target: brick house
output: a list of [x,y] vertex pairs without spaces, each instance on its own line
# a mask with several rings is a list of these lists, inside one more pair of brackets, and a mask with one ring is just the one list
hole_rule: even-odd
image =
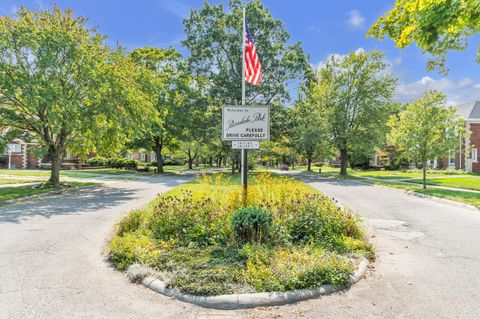
[[141,150],[137,150],[127,153],[125,158],[137,160],[141,163],[149,163],[156,160],[156,156],[154,152],[150,152],[144,149],[139,149]]
[[35,143],[29,143],[19,138],[14,138],[7,146],[7,152],[4,154],[0,154],[3,160],[0,166],[8,167],[10,162],[10,168],[15,169],[20,169],[35,168],[38,166],[38,162],[33,151],[37,144]]
[[478,150],[480,146],[480,101],[474,101],[456,106],[458,115],[464,117],[466,129],[469,134],[466,140],[459,141],[458,149],[454,150],[451,150],[451,154],[448,158],[440,159],[436,159],[433,164],[433,167],[441,169],[455,169],[464,170],[470,172],[480,173],[480,167]]
[[[34,142],[25,142],[23,139],[15,138],[8,145],[6,154],[0,154],[0,167],[8,168],[10,162],[10,169],[23,169],[46,168],[50,166],[50,161],[47,155],[43,159],[38,159],[34,151],[38,144]],[[81,163],[81,159],[77,156],[67,151],[64,156],[63,160],[62,167],[69,169],[78,167]],[[90,153],[87,157],[94,157],[95,153]]]

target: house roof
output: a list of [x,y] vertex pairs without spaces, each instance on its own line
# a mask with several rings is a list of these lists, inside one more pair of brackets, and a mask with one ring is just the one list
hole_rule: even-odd
[[480,101],[473,101],[466,103],[456,106],[457,110],[457,113],[461,116],[466,120],[473,119],[480,119]]

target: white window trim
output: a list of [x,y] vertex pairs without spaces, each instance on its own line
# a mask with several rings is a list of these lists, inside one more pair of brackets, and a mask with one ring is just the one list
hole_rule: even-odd
[[472,162],[477,163],[478,163],[478,149],[476,148],[472,148],[471,156]]
[[15,143],[9,143],[8,146],[8,151],[11,153],[21,153],[22,151],[22,149],[21,144]]

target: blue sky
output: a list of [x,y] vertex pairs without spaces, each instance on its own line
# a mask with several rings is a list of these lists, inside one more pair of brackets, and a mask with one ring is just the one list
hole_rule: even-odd
[[[350,0],[330,1],[308,0],[264,0],[265,5],[270,9],[273,16],[284,21],[293,41],[302,41],[305,50],[310,56],[312,65],[316,65],[331,54],[344,54],[360,48],[367,50],[375,49],[384,51],[386,58],[392,65],[392,71],[401,79],[396,99],[406,101],[416,98],[426,89],[438,89],[446,92],[450,103],[459,103],[480,98],[480,65],[475,63],[476,49],[479,37],[472,39],[469,49],[463,52],[449,54],[448,60],[449,74],[445,77],[436,72],[427,72],[424,65],[428,58],[415,47],[400,50],[396,48],[391,40],[366,39],[365,35],[370,25],[393,6],[394,0]],[[113,1],[75,0],[60,0],[55,2],[62,8],[72,8],[75,14],[90,18],[90,26],[97,26],[99,31],[107,36],[112,45],[117,42],[130,49],[145,46],[173,46],[184,52],[180,43],[184,36],[182,18],[186,16],[191,8],[198,8],[203,4],[203,0],[138,0],[134,1],[124,0]],[[54,2],[45,0],[0,0],[0,15],[12,15],[21,5],[33,8],[47,8]],[[211,0],[212,4],[223,0]]]

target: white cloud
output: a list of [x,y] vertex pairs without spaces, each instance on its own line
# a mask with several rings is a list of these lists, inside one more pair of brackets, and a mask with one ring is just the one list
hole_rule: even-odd
[[[326,55],[326,58],[316,64],[311,64],[312,67],[315,71],[319,69],[325,65],[325,61],[328,59],[333,58],[336,60],[340,60],[347,56],[348,54],[333,53]],[[367,51],[362,47],[360,47],[353,51],[356,53],[364,53]]]
[[362,15],[360,11],[356,10],[351,10],[348,14],[347,24],[352,27],[358,29],[360,29],[364,27],[365,21],[366,20],[364,16]]
[[403,61],[404,60],[400,57],[396,57],[398,58],[394,58],[392,61],[392,64],[395,65],[400,65]]
[[422,96],[426,90],[436,90],[445,93],[447,97],[448,104],[455,105],[474,100],[480,100],[480,83],[475,83],[471,78],[464,78],[454,81],[447,78],[434,79],[428,76],[424,76],[424,77],[416,81],[408,83],[400,83],[397,89],[395,100],[403,102],[410,102]]
[[165,10],[181,18],[185,18],[189,15],[191,8],[187,5],[177,0],[160,0],[156,2]]
[[321,32],[321,28],[317,27],[319,26],[312,25],[310,26],[308,26],[306,30],[309,32],[317,32],[315,33]]

